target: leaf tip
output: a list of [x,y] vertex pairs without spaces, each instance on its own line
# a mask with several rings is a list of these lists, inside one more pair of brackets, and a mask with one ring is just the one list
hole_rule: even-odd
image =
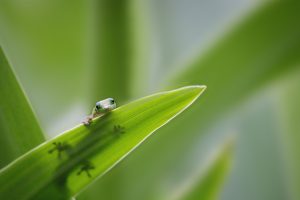
[[207,86],[205,85],[194,85],[190,86],[184,87],[189,89],[194,92],[195,92],[195,97],[196,95],[195,99],[196,99],[206,90]]
[[189,86],[185,86],[185,88],[196,89],[194,90],[203,91],[208,87],[205,85],[191,85]]
[[195,85],[191,87],[199,88],[198,89],[200,93],[201,91],[201,93],[206,90],[207,86],[205,85]]

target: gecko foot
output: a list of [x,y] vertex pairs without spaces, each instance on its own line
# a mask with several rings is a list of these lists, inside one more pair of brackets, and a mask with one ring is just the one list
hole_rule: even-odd
[[83,121],[81,122],[86,126],[90,125],[92,123],[92,119],[94,119],[90,116],[89,116]]

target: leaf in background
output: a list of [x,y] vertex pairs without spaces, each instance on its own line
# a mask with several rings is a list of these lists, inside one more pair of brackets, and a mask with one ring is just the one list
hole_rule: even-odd
[[234,124],[239,134],[235,151],[235,157],[234,168],[226,185],[222,194],[222,200],[230,200],[234,199],[253,200],[253,199],[260,200],[268,199],[277,200],[288,199],[285,176],[283,167],[282,140],[278,137],[280,133],[280,119],[277,110],[276,99],[273,94],[278,92],[279,88],[272,84],[256,94],[256,96],[247,101],[247,103],[240,106],[235,116]]
[[51,140],[44,143],[18,159],[0,172],[0,194],[3,199],[65,199],[75,195],[79,192],[96,178],[102,175],[109,170],[155,131],[176,116],[194,102],[200,94],[204,91],[205,87],[201,86],[190,86],[167,92],[160,93],[132,102],[113,111],[104,116],[97,119],[89,126],[80,125]]
[[149,62],[147,54],[149,44],[147,27],[147,12],[146,1],[138,1],[134,0],[126,1],[118,1],[118,3],[108,0],[99,0],[101,1],[94,2],[95,30],[94,40],[96,41],[93,48],[95,48],[93,65],[94,67],[91,73],[92,81],[92,90],[90,94],[92,95],[92,102],[98,101],[100,97],[113,97],[117,99],[122,103],[129,100],[129,99],[138,96],[135,94],[145,94],[149,68],[147,66]]
[[130,89],[130,99],[134,98],[148,94],[149,90],[152,85],[150,85],[150,75],[152,68],[151,51],[154,46],[153,41],[153,24],[151,23],[150,16],[152,14],[149,8],[151,3],[147,0],[130,0],[128,6],[130,35],[129,33],[131,43],[130,46],[130,70],[129,68],[130,75],[129,79],[130,83],[129,87]]
[[[200,105],[201,112],[207,113],[200,116],[210,120],[207,116],[215,116],[235,105],[252,92],[257,90],[259,86],[295,68],[300,59],[300,28],[298,20],[300,16],[298,10],[300,6],[299,2],[292,3],[288,1],[273,1],[262,8],[258,10],[243,23],[225,37],[209,51],[204,55],[187,67],[185,72],[176,75],[169,85],[175,85],[190,84],[202,82],[206,84],[210,85],[210,90],[206,93],[205,110]],[[194,110],[194,114],[198,115],[198,111]],[[224,91],[224,84],[228,88]],[[190,120],[186,119],[186,121],[195,122]],[[219,102],[221,97],[222,103]]]
[[44,141],[44,137],[41,129],[27,100],[7,60],[0,46],[0,159],[0,167],[4,166],[16,158]]
[[219,199],[219,195],[222,190],[223,185],[225,177],[228,173],[231,165],[232,155],[233,141],[228,142],[222,147],[220,152],[211,160],[206,168],[203,173],[193,185],[191,185],[179,199],[186,200],[210,200]]
[[[185,113],[173,123],[163,129],[164,134],[159,134],[152,140],[132,155],[130,160],[125,161],[119,168],[129,179],[122,182],[121,188],[116,186],[113,190],[119,192],[126,191],[121,195],[123,199],[133,194],[141,199],[147,193],[153,194],[153,193],[169,175],[164,169],[170,169],[175,165],[192,165],[195,163],[178,163],[176,158],[189,156],[188,147],[210,128],[217,123],[218,120],[226,120],[225,114],[232,111],[248,97],[265,85],[296,67],[295,63],[298,63],[300,59],[300,30],[299,21],[300,15],[298,2],[282,1],[271,1],[255,12],[226,36],[204,55],[199,55],[198,59],[187,67],[187,71],[182,74],[177,74],[171,82],[165,85],[180,85],[190,83],[204,83],[209,86],[209,90],[205,94],[196,108]],[[134,176],[138,171],[141,171],[140,176]],[[173,142],[168,142],[171,135]],[[142,172],[147,170],[147,174]],[[112,180],[117,176],[112,176]],[[105,187],[105,182],[101,187]],[[153,164],[148,165],[149,161]],[[104,190],[110,190],[109,187]],[[139,190],[135,189],[139,186]]]
[[[11,64],[34,108],[44,133],[51,137],[75,125],[79,121],[81,116],[86,112],[84,104],[88,98],[87,92],[90,85],[86,84],[90,79],[87,68],[92,67],[88,62],[91,53],[86,51],[88,47],[88,31],[87,26],[89,22],[87,19],[90,14],[88,8],[88,1],[80,0],[75,2],[71,0],[64,0],[60,1],[46,0],[42,2],[38,0],[33,0],[29,2],[22,1],[0,0],[0,43],[3,47]],[[62,121],[66,123],[59,123]]]
[[129,16],[127,7],[129,2],[125,1],[119,1],[118,3],[107,0],[101,0],[95,3],[97,20],[96,29],[97,34],[95,50],[95,67],[92,72],[92,102],[96,102],[101,97],[113,97],[122,102],[129,97],[129,78],[130,74],[129,67],[129,62],[130,46],[128,20]]
[[300,71],[297,71],[293,73],[293,75],[288,77],[282,85],[276,88],[276,89],[280,91],[274,99],[278,99],[278,105],[277,105],[280,110],[280,114],[281,118],[280,122],[281,128],[281,141],[283,141],[283,145],[285,152],[286,159],[284,163],[286,168],[288,180],[288,187],[290,194],[291,199],[295,200],[300,199],[300,190],[299,192],[300,184],[300,175],[299,171],[300,165],[300,137],[299,133],[300,127],[299,121],[300,117],[300,108],[299,104],[300,100]]

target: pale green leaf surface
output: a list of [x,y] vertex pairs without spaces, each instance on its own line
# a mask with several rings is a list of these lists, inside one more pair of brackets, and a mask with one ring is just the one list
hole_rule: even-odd
[[[59,133],[70,127],[70,123],[58,123],[66,114],[66,113],[76,109],[74,107],[81,110],[78,116],[84,113],[83,101],[85,103],[88,97],[86,94],[90,85],[87,85],[91,76],[87,73],[93,65],[88,62],[89,58],[92,53],[87,52],[89,38],[87,37],[89,24],[88,17],[90,14],[88,9],[89,1],[77,1],[75,2],[70,0],[56,1],[51,0],[39,1],[34,0],[29,2],[21,1],[16,2],[9,0],[1,0],[0,5],[0,44],[4,49],[29,99],[34,108],[41,126],[46,134],[51,137],[55,134]],[[75,116],[72,124],[76,124],[79,119]]]
[[32,148],[38,145],[44,141],[44,137],[41,129],[23,92],[1,48],[0,49],[0,167],[3,167],[14,159],[28,151]]
[[[234,199],[253,200],[253,199],[260,200],[270,199],[275,200],[289,199],[287,193],[283,167],[282,140],[278,137],[280,133],[280,120],[276,110],[277,107],[276,100],[273,95],[273,91],[270,91],[270,87],[267,87],[260,92],[245,104],[239,107],[240,108],[235,115],[235,125],[237,128],[239,134],[235,151],[236,151],[234,170],[232,172],[222,195],[222,200],[230,200]],[[271,86],[274,92],[278,92],[279,87],[274,87],[273,83]]]
[[[172,80],[170,85],[192,84],[194,82],[203,82],[210,86],[201,102],[184,117],[178,119],[178,124],[184,124],[183,126],[179,126],[175,123],[165,129],[168,132],[179,135],[178,139],[181,140],[180,133],[185,131],[189,136],[187,138],[194,140],[198,133],[212,126],[216,121],[221,120],[224,115],[242,103],[245,99],[258,90],[272,81],[282,76],[297,67],[296,63],[300,63],[300,28],[298,18],[300,18],[299,10],[300,6],[299,2],[283,1],[271,1],[246,19],[247,20],[226,36],[213,48],[195,62],[190,65],[185,73],[180,74]],[[166,141],[161,139],[159,142]],[[227,89],[223,88],[225,84]]]
[[[226,36],[209,51],[186,68],[186,71],[176,75],[169,85],[193,84],[195,82],[204,82],[210,86],[205,103],[205,109],[198,107],[206,114],[201,116],[207,118],[216,113],[220,113],[235,105],[252,92],[258,89],[258,87],[271,80],[296,67],[295,63],[299,63],[300,59],[300,29],[298,20],[300,16],[299,10],[300,6],[299,2],[281,1],[273,1],[257,11],[244,22]],[[228,89],[224,90],[224,84]],[[197,116],[198,111],[194,110]],[[223,103],[219,103],[221,98]],[[188,120],[192,123],[195,121]]]
[[233,141],[230,141],[222,147],[221,152],[219,152],[207,167],[207,168],[194,184],[190,186],[190,188],[178,199],[185,200],[197,200],[199,199],[204,200],[211,200],[218,199],[221,191],[222,191],[225,178],[229,171],[231,164],[233,149]]
[[[80,125],[51,140],[44,143],[18,159],[4,169],[0,173],[0,198],[7,199],[65,199],[75,195],[90,183],[98,177],[102,175],[110,169],[157,129],[162,126],[193,103],[198,96],[204,91],[205,86],[190,86],[167,92],[160,93],[138,100],[116,109],[100,118],[95,119],[90,126]],[[60,152],[55,144],[62,144]],[[116,129],[116,126],[120,126],[124,129]],[[83,171],[88,168],[89,170]]]
[[300,127],[299,121],[300,117],[300,108],[299,104],[300,100],[300,76],[300,71],[296,71],[293,76],[289,76],[287,80],[280,86],[277,88],[280,90],[279,94],[274,98],[278,99],[278,107],[281,112],[280,113],[281,119],[280,123],[281,127],[281,139],[285,152],[286,159],[285,165],[287,177],[287,184],[290,194],[291,199],[295,200],[300,199],[300,193],[299,189],[300,185],[300,175],[299,171],[300,165],[300,160],[299,156],[300,152],[300,137],[299,133]]

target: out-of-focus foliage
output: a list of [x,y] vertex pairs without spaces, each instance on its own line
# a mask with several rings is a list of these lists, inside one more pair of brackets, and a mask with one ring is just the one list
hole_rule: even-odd
[[231,164],[233,143],[230,141],[225,144],[220,153],[216,156],[211,164],[207,166],[208,169],[204,171],[201,178],[196,177],[196,183],[192,184],[189,187],[179,199],[186,200],[193,200],[197,199],[206,200],[211,200],[219,198],[219,194],[221,190],[220,188],[223,186],[223,182]]
[[[89,5],[87,1],[76,1],[66,0],[62,1],[56,0],[46,0],[42,2],[34,0],[27,1],[17,0],[1,0],[0,5],[0,43],[17,74],[36,112],[43,129],[53,131],[60,132],[75,125],[83,113],[84,108],[77,108],[78,105],[86,104],[87,100],[89,67],[92,67],[89,61],[90,53],[88,50],[91,42],[89,40],[90,36],[88,19]],[[60,122],[62,118],[69,118],[69,125]],[[75,113],[67,116],[66,112],[70,112]],[[56,128],[49,124],[55,124]],[[60,97],[64,94],[64,98]]]
[[5,57],[3,52],[0,47],[0,132],[1,136],[0,143],[0,168],[6,165],[10,162],[39,144],[44,141],[44,137],[40,127],[22,90],[19,85],[17,80]]
[[92,77],[94,81],[91,92],[93,103],[102,95],[112,96],[122,102],[123,102],[129,98],[129,90],[131,74],[130,65],[130,55],[131,51],[130,46],[131,42],[130,33],[130,28],[128,2],[126,1],[120,1],[117,3],[113,1],[108,1],[104,0],[96,3],[97,11],[96,9],[97,25],[96,23],[98,37],[94,39],[98,42],[95,46],[95,57],[96,63],[93,72]]
[[288,186],[287,189],[292,199],[299,199],[300,197],[299,186],[300,188],[300,175],[299,171],[300,163],[300,150],[299,146],[300,140],[299,130],[300,126],[299,122],[300,116],[300,108],[299,104],[300,100],[300,81],[299,70],[294,72],[284,80],[282,85],[278,87],[280,89],[280,93],[275,96],[281,109],[279,113],[281,122],[280,122],[282,133],[280,138],[283,142],[283,146],[285,151],[285,162],[284,167],[286,167],[287,175],[286,181]]
[[[300,6],[298,1],[259,1],[235,0],[217,1],[181,0],[146,1],[132,0],[115,4],[108,0],[71,1],[40,1],[2,0],[0,8],[0,40],[28,93],[44,127],[57,133],[64,127],[70,127],[84,115],[83,109],[89,112],[93,102],[111,95],[123,102],[163,88],[172,88],[190,83],[208,85],[208,89],[201,100],[192,109],[176,119],[129,156],[113,170],[82,193],[78,198],[87,200],[96,199],[168,199],[186,181],[205,164],[210,152],[218,148],[220,143],[228,134],[237,133],[237,147],[234,151],[233,168],[224,185],[217,193],[221,192],[221,199],[299,199],[299,156],[297,132],[298,128],[297,121],[299,106],[297,102],[297,88],[299,73],[300,43],[299,14]],[[232,13],[235,24],[228,25]],[[215,39],[217,34],[218,41],[206,41],[210,39]],[[199,47],[200,53],[191,52]],[[185,57],[194,59],[184,62]]]
[[90,91],[92,102],[95,102],[101,96],[113,96],[121,103],[125,102],[140,94],[144,96],[149,77],[149,58],[148,54],[150,44],[147,31],[149,29],[146,24],[148,11],[146,1],[133,0],[129,1],[121,1],[116,4],[116,2],[107,0],[103,0],[94,2],[95,32],[95,43],[93,46],[93,67],[90,76],[92,80],[89,92]]

